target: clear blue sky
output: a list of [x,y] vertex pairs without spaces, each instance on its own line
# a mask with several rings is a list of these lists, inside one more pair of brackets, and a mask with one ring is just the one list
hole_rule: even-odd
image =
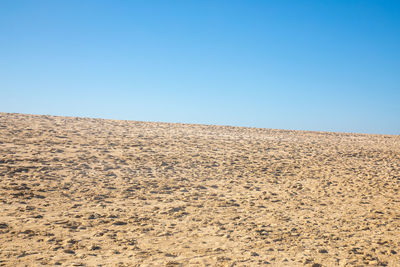
[[188,0],[176,1],[130,1],[110,0],[44,1],[0,0],[0,112],[9,112],[94,117],[135,120],[198,123],[288,129],[400,134],[400,1],[318,1],[249,1]]

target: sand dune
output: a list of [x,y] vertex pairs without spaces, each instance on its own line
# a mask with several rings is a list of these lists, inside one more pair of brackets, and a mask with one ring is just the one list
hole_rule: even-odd
[[400,136],[291,131],[233,127],[125,121],[0,113],[0,265],[11,266],[29,265],[98,266],[248,266],[264,265],[281,266],[400,266]]

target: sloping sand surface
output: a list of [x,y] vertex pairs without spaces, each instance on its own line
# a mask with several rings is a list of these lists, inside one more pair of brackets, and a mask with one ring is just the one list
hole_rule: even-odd
[[11,266],[38,265],[91,266],[253,266],[259,265],[284,266],[400,266],[400,136],[311,132],[216,126],[141,122],[0,113],[0,265]]

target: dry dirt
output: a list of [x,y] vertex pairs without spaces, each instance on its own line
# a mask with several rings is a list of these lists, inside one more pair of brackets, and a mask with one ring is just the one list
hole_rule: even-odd
[[11,266],[38,265],[91,266],[305,266],[400,266],[400,136],[392,136],[279,130],[234,127],[126,121],[0,113],[0,265]]

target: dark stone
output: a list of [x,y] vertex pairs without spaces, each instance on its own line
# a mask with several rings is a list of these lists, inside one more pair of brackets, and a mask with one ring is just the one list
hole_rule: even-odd
[[75,251],[74,251],[70,249],[66,249],[65,251],[64,249],[64,253],[71,254],[75,254]]
[[127,224],[126,222],[118,221],[112,224],[118,226],[124,225],[128,225]]

